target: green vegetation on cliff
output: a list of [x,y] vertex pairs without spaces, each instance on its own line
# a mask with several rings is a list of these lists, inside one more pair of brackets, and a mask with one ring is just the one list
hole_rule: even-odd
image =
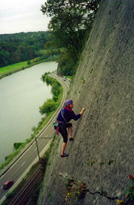
[[80,0],[72,0],[68,1],[64,0],[56,0],[58,1],[52,0],[53,1],[48,0],[43,6],[42,4],[41,10],[42,12],[51,18],[49,25],[49,29],[52,31],[53,39],[53,43],[59,47],[64,49],[64,50],[61,57],[59,61],[59,74],[68,75],[74,75],[76,71],[77,64],[81,53],[85,43],[85,39],[86,35],[91,29],[93,20],[97,11],[99,4],[101,0],[93,0],[89,1],[85,0],[84,1]]

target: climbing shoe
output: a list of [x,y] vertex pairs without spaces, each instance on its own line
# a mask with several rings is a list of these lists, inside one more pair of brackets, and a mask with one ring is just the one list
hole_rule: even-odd
[[61,157],[68,157],[69,154],[63,153],[65,154],[61,155]]
[[74,141],[74,138],[69,138],[70,141]]

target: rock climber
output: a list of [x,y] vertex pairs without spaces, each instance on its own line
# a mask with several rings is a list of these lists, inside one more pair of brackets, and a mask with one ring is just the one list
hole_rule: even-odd
[[79,119],[84,112],[85,111],[85,107],[84,109],[83,107],[79,114],[76,115],[73,110],[72,110],[74,106],[73,105],[73,101],[70,99],[69,99],[65,101],[65,105],[64,108],[62,108],[58,115],[57,120],[58,124],[59,132],[62,136],[63,137],[63,141],[61,149],[61,157],[68,157],[69,154],[66,154],[65,151],[67,145],[68,137],[69,135],[69,140],[72,141],[75,139],[72,136],[72,123],[68,122],[73,119],[74,121],[75,119],[75,121]]

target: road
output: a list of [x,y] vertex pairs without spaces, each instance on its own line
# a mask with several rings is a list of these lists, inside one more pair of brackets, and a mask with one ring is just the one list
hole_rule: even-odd
[[[5,198],[5,195],[10,191],[14,189],[20,182],[28,172],[34,163],[35,163],[39,160],[37,152],[37,149],[35,141],[29,146],[15,162],[0,178],[0,205]],[[52,123],[54,122],[59,111],[63,105],[64,102],[66,98],[69,86],[69,81],[57,76],[57,75],[53,73],[52,76],[53,77],[57,79],[61,84],[63,88],[63,96],[62,101],[59,107],[53,116],[47,124],[36,137],[40,155],[41,156],[43,155],[49,146],[54,134],[54,131]],[[14,185],[8,190],[3,190],[2,187],[3,183],[8,180],[12,180],[14,181]]]

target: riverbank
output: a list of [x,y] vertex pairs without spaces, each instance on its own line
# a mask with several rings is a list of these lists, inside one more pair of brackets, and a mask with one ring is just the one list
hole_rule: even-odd
[[38,58],[33,59],[29,61],[25,61],[23,62],[17,63],[3,67],[0,68],[0,79],[1,79],[8,76],[20,71],[24,70],[38,64],[45,62],[49,62],[56,61],[59,57],[57,54],[56,56],[47,58],[48,59],[41,60]]

